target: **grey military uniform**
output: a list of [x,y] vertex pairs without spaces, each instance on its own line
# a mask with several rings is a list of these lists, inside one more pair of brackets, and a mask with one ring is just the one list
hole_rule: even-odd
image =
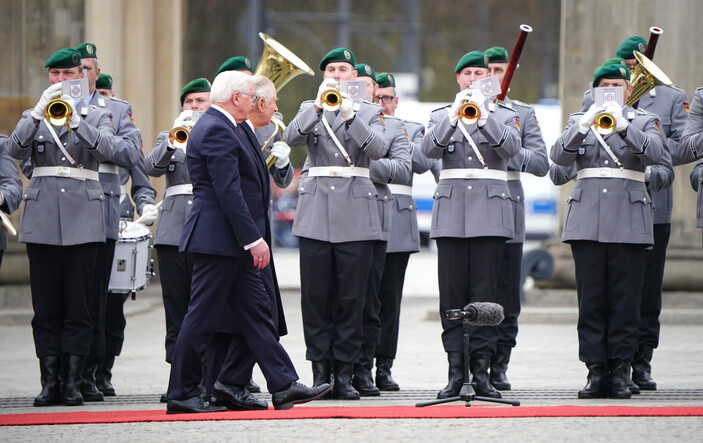
[[[103,192],[98,180],[84,180],[65,177],[45,176],[39,177],[33,176],[23,193],[24,204],[19,237],[20,242],[62,246],[105,241],[105,230],[103,218]],[[87,114],[83,116],[78,128],[68,131],[67,127],[55,128],[57,134],[67,152],[85,169],[97,172],[100,163],[115,157],[116,147],[111,136],[115,134],[109,112],[90,106],[85,106]],[[30,159],[34,168],[58,166],[70,169],[75,168],[56,145],[54,139],[43,122],[35,123],[30,114],[31,110],[26,110],[7,143],[9,155],[20,160]]]
[[[302,180],[299,187],[299,197],[293,229],[293,235],[332,243],[375,240],[380,238],[381,228],[376,201],[376,191],[370,179],[363,177],[344,178],[340,177],[307,177]],[[326,118],[334,133],[345,148],[356,167],[369,168],[371,160],[376,160],[385,155],[388,149],[383,140],[384,126],[380,116],[383,108],[375,104],[365,103],[357,113],[350,125],[334,113],[325,111],[318,115],[311,100],[302,104],[297,115],[284,132],[283,140],[291,146],[307,145],[309,167],[336,167],[347,168],[348,164],[332,140],[320,119]]]
[[379,218],[381,222],[381,234],[379,240],[388,241],[391,235],[392,218],[394,202],[394,198],[387,184],[404,184],[411,180],[411,160],[409,142],[403,121],[391,116],[385,116],[385,143],[388,147],[388,151],[385,156],[380,159],[372,161],[370,167],[370,177],[376,189]]
[[[686,96],[684,92],[670,87],[661,86],[653,89],[639,100],[638,109],[649,111],[658,116],[661,132],[665,138],[665,146],[668,150],[674,167],[681,163],[679,156],[679,146],[687,116],[685,108]],[[654,216],[653,224],[666,224],[671,223],[673,206],[673,190],[671,186],[674,180],[674,169],[662,163],[651,167],[651,173],[648,185],[653,200]],[[581,111],[587,110],[593,102],[590,91],[586,91]]]
[[[22,184],[17,171],[17,166],[8,153],[4,145],[8,139],[6,135],[0,135],[0,192],[4,198],[0,210],[8,214],[12,214],[18,207],[21,200],[22,190]],[[8,243],[8,238],[6,232],[0,229],[0,251],[7,249]]]
[[[546,146],[533,107],[521,102],[512,100],[506,97],[504,104],[515,110],[519,116],[520,133],[522,144],[519,153],[508,160],[508,171],[523,172],[532,174],[539,177],[545,176],[549,169]],[[515,233],[513,238],[506,243],[525,243],[525,219],[524,190],[518,174],[517,178],[509,175],[508,184],[513,210],[515,225]]]
[[697,228],[703,228],[703,186],[700,185],[703,180],[703,160],[699,160],[696,164],[690,175],[690,180],[692,187],[697,193],[697,206],[696,210],[697,220]]
[[[499,237],[512,238],[514,234],[514,220],[507,181],[481,178],[475,179],[440,179],[434,197],[431,231],[431,238],[448,237],[470,238],[477,237]],[[470,125],[466,129],[484,159],[487,170],[507,171],[507,160],[518,153],[521,145],[517,124],[517,112],[503,105],[495,105],[487,101],[487,107],[491,113],[484,127],[479,129],[478,124]],[[448,115],[449,106],[432,111],[428,130],[421,144],[423,153],[429,158],[442,158],[442,171],[454,169],[468,169],[483,170],[483,166],[458,126],[451,126]]]
[[[567,201],[568,206],[562,238],[564,242],[582,240],[607,243],[653,244],[652,203],[643,181],[620,178],[584,178],[577,181]],[[622,114],[631,119],[625,138],[616,132],[603,137],[625,170],[644,173],[646,166],[656,164],[667,159],[658,127],[657,116],[648,112],[625,107]],[[550,157],[556,164],[567,166],[576,163],[578,171],[588,168],[600,168],[605,174],[609,168],[617,171],[621,169],[600,144],[591,130],[586,135],[579,133],[579,120],[583,113],[572,114],[563,133],[552,147]]]
[[[166,192],[174,186],[187,185],[191,183],[188,175],[185,150],[169,148],[169,134],[167,130],[158,135],[157,141],[146,162],[146,171],[149,176],[155,177],[166,176]],[[193,195],[189,194],[166,195],[159,209],[159,214],[154,241],[154,245],[163,245],[178,246],[183,227],[192,207]]]
[[113,240],[117,240],[119,236],[120,200],[121,193],[119,172],[117,167],[132,168],[141,160],[141,135],[131,119],[131,105],[125,101],[103,97],[95,91],[90,100],[91,105],[107,109],[111,112],[116,134],[116,144],[121,147],[111,161],[104,163],[100,168],[100,182],[105,195],[105,212],[104,216],[106,229],[106,238]]
[[703,86],[695,91],[687,120],[685,124],[680,146],[679,160],[681,164],[693,162],[697,159],[703,158]]

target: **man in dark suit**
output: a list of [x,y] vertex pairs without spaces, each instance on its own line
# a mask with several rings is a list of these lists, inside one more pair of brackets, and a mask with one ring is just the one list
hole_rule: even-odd
[[200,362],[215,333],[230,333],[231,337],[224,362],[213,391],[219,401],[231,409],[242,409],[252,397],[245,388],[249,380],[236,366],[243,352],[250,353],[263,371],[275,409],[287,409],[296,404],[316,399],[330,391],[328,384],[311,389],[297,382],[298,376],[288,355],[278,340],[277,330],[272,318],[272,306],[260,273],[270,264],[270,252],[267,241],[269,181],[262,155],[252,147],[240,126],[247,118],[252,107],[253,87],[251,77],[232,71],[219,74],[214,80],[211,91],[211,106],[190,132],[187,156],[187,165],[194,192],[194,204],[183,231],[179,249],[193,253],[194,262],[190,304],[174,351],[168,394],[168,413],[216,412],[226,408],[212,406],[200,397],[198,387],[202,374]]

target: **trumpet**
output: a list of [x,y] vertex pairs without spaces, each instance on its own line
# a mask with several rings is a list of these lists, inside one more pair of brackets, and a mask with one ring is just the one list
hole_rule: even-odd
[[594,119],[594,124],[599,134],[606,135],[611,134],[615,130],[616,124],[615,118],[611,114],[604,112],[600,112]]
[[189,137],[190,128],[185,126],[177,126],[172,129],[169,133],[169,141],[174,148],[182,149],[186,149],[187,141]]
[[47,105],[44,111],[44,116],[49,122],[51,124],[55,126],[61,126],[66,125],[68,121],[72,118],[72,108],[68,103],[58,98],[56,98]]
[[472,125],[478,122],[481,116],[480,108],[473,103],[468,101],[460,107],[458,114],[459,114],[459,118],[463,124],[468,125]]
[[321,94],[322,108],[327,111],[336,112],[341,106],[342,101],[342,97],[340,91],[336,88],[330,88],[325,91]]

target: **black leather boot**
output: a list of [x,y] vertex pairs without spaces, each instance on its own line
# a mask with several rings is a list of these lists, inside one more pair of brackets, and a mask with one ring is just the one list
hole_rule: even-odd
[[361,398],[359,392],[354,389],[351,384],[353,368],[353,364],[348,362],[334,361],[334,383],[333,394],[334,398],[342,400],[357,400]]
[[651,377],[651,361],[653,353],[653,348],[649,347],[638,347],[632,363],[632,381],[642,390],[656,390],[657,388],[656,382]]
[[59,377],[61,366],[60,356],[54,355],[44,356],[39,358],[42,389],[41,393],[34,399],[33,405],[39,407],[57,405],[61,404],[61,393]]
[[86,364],[83,373],[80,388],[83,399],[86,402],[91,402],[104,401],[104,397],[101,391],[96,387],[95,372],[98,364]]
[[111,354],[107,354],[100,363],[99,363],[95,372],[96,386],[99,391],[105,396],[115,396],[116,394],[115,390],[111,382],[112,374],[111,372],[116,356]]
[[612,360],[609,362],[608,385],[608,394],[609,398],[622,399],[631,399],[632,393],[627,386],[627,371],[628,363],[621,360]]
[[471,355],[470,360],[470,368],[473,379],[472,380],[477,397],[479,396],[494,398],[502,398],[502,395],[490,383],[488,371],[490,359],[490,356],[478,354],[476,355]]
[[375,383],[379,390],[384,391],[399,391],[399,386],[393,379],[391,375],[391,368],[393,364],[393,359],[385,357],[376,357],[376,372]]
[[460,391],[464,381],[464,356],[462,352],[447,352],[448,364],[448,385],[437,394],[437,399],[442,399],[459,396]]
[[68,406],[76,406],[83,405],[83,398],[80,391],[81,378],[85,362],[85,356],[77,355],[63,354],[62,379],[63,383],[62,392],[62,404]]
[[628,388],[634,396],[634,394],[640,394],[640,390],[639,386],[634,383],[631,377],[631,365],[627,364],[625,375],[626,375],[625,380]]
[[313,380],[313,387],[321,386],[321,385],[326,383],[331,384],[331,369],[329,360],[323,360],[321,361],[315,361],[311,362],[312,364]]
[[589,370],[587,378],[587,382],[584,388],[578,392],[578,398],[584,399],[607,398],[607,368],[606,363],[598,362],[585,363]]
[[502,346],[497,348],[497,353],[491,357],[490,372],[490,384],[496,389],[500,391],[509,390],[511,389],[511,385],[507,378],[506,374],[511,353],[512,347]]
[[373,384],[372,373],[375,351],[375,346],[366,346],[362,346],[358,363],[354,365],[353,370],[354,374],[352,382],[352,386],[356,389],[361,396],[379,396],[381,391]]

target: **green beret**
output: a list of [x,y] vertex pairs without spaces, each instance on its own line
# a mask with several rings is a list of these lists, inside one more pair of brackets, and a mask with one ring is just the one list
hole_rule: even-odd
[[488,58],[483,52],[479,51],[473,51],[464,55],[459,61],[455,69],[455,73],[459,73],[463,69],[467,67],[477,67],[488,68]]
[[634,59],[633,51],[638,51],[644,53],[646,49],[647,41],[643,37],[639,36],[632,36],[625,39],[618,47],[616,51],[616,57],[620,57],[624,59]]
[[371,66],[370,65],[361,63],[362,64],[356,64],[354,68],[358,73],[357,77],[369,77],[373,80],[376,81],[376,76],[375,72]]
[[484,52],[488,59],[488,63],[509,63],[509,56],[508,52],[505,48],[501,47],[493,47],[488,49]]
[[319,66],[321,71],[324,71],[326,67],[329,63],[338,62],[345,62],[351,64],[353,68],[356,64],[355,60],[355,56],[352,51],[345,48],[336,48],[328,53],[321,61]]
[[95,45],[91,43],[82,43],[74,48],[79,52],[82,58],[97,58],[97,49]]
[[238,71],[247,70],[253,73],[252,65],[249,59],[245,57],[241,56],[235,56],[237,57],[232,57],[225,61],[220,67],[216,73],[215,76],[222,72],[229,71]]
[[380,73],[377,77],[377,82],[379,86],[379,88],[394,87],[396,86],[396,82],[392,74],[384,72],[385,73]]
[[594,76],[593,87],[598,87],[598,84],[601,79],[621,79],[630,80],[630,72],[628,68],[619,64],[610,64],[608,65],[604,65],[600,67],[595,71]]
[[626,60],[620,57],[614,57],[601,64],[601,67],[608,65],[614,64],[615,65],[620,65],[625,67],[628,68],[628,66]]
[[181,105],[182,107],[184,102],[186,94],[197,92],[207,92],[211,90],[211,83],[207,79],[203,78],[198,78],[191,81],[185,85],[181,92],[180,99]]
[[111,76],[103,73],[100,73],[96,82],[96,89],[105,89],[112,90],[112,86],[113,80]]
[[57,51],[49,57],[45,64],[45,68],[69,68],[81,66],[81,55],[75,48],[65,48]]

